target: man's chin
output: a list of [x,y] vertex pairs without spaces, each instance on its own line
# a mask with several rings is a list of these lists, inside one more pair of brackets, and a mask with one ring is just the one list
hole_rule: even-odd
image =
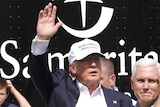
[[153,99],[150,97],[142,97],[142,99],[141,97],[142,101],[148,103],[152,101]]

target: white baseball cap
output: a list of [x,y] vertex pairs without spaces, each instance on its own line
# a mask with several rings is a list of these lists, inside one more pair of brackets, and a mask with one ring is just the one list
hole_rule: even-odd
[[93,40],[89,39],[85,39],[83,40],[72,44],[72,45],[69,52],[68,57],[69,64],[73,63],[75,60],[81,60],[88,56],[89,55],[94,54],[94,53],[98,54],[102,56],[104,56],[101,52],[101,48],[99,43]]

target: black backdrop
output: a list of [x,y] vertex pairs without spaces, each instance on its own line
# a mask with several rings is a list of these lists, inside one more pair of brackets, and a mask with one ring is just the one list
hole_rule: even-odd
[[[57,15],[68,25],[75,29],[82,30],[88,29],[94,25],[98,19],[100,14],[100,6],[113,8],[114,12],[111,20],[106,29],[105,28],[102,32],[91,38],[99,41],[102,47],[102,52],[107,55],[113,53],[115,56],[115,58],[111,58],[115,65],[115,70],[117,77],[117,85],[120,91],[125,92],[130,92],[133,98],[135,98],[131,89],[130,88],[130,82],[131,66],[134,61],[149,54],[154,54],[153,56],[159,60],[160,45],[159,41],[160,37],[160,0],[103,0],[103,4],[99,4],[87,2],[87,16],[86,27],[82,28],[81,21],[79,17],[79,2],[69,3],[67,5],[63,3],[63,0],[55,0],[54,2],[58,7],[58,11]],[[50,1],[48,0],[2,0],[0,2],[0,37],[1,35],[0,44],[1,48],[0,67],[0,75],[3,76],[2,73],[4,73],[13,80],[13,83],[22,94],[26,97],[33,107],[45,107],[42,100],[35,89],[30,79],[27,74],[27,63],[26,59],[30,49],[30,43],[33,38],[36,34],[35,30],[36,25],[37,17],[39,10],[44,8],[44,6]],[[51,40],[49,51],[53,54],[58,52],[64,55],[69,51],[69,47],[72,43],[81,39],[72,35],[62,28],[58,32]],[[52,67],[53,70],[59,68],[59,65],[57,61]],[[11,95],[8,100],[17,103],[13,96]],[[7,59],[8,55],[12,57],[12,58]],[[67,68],[67,64],[65,64],[65,68]],[[125,62],[123,65],[123,60]],[[16,74],[13,76],[14,72]]]

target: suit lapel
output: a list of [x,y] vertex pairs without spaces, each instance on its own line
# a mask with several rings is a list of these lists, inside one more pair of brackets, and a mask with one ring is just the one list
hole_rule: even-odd
[[110,90],[106,89],[105,89],[102,87],[104,93],[105,99],[107,103],[107,106],[110,107],[120,107],[120,103],[119,100],[117,100],[115,96],[116,96],[116,94],[111,92]]
[[76,105],[80,94],[78,89],[76,85],[76,81],[74,81],[70,79],[68,79],[67,82],[68,91],[68,95],[70,100],[70,103],[72,107],[76,107],[74,106]]

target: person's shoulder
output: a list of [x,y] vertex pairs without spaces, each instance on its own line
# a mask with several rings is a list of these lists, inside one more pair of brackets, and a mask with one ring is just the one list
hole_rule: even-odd
[[129,96],[124,94],[121,92],[109,89],[107,89],[103,87],[102,88],[104,92],[104,96],[108,99],[113,100],[120,102],[120,104],[124,107],[133,107],[132,104],[131,97],[129,97]]
[[109,95],[111,95],[122,99],[125,98],[130,98],[130,96],[124,94],[124,93],[117,91],[109,89],[103,87],[104,92],[108,94]]
[[71,77],[68,72],[69,71],[67,71],[63,69],[57,69],[53,74],[52,72],[52,77],[54,82],[58,84],[59,84],[61,80],[61,82],[64,81],[70,80],[71,82]]
[[19,107],[19,106],[11,103],[7,106],[10,107]]
[[20,107],[18,105],[11,103],[5,103],[1,106],[4,107]]
[[52,74],[52,75],[56,75],[56,78],[58,76],[63,77],[64,76],[68,76],[69,73],[67,73],[69,72],[63,69],[58,69],[53,73]]

